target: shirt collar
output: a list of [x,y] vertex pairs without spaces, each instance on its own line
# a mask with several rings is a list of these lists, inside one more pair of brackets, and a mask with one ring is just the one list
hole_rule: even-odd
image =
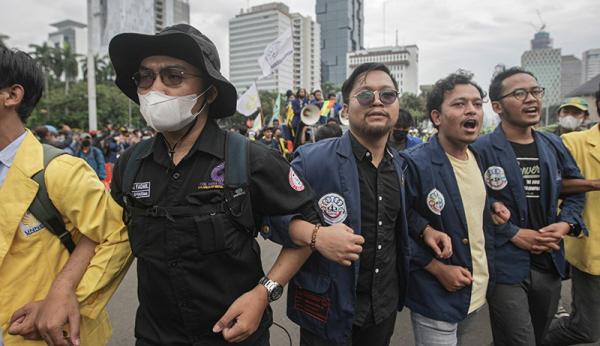
[[[358,141],[352,133],[348,131],[350,136],[352,149],[353,153],[357,160],[361,161],[365,160],[371,162],[372,160],[372,153]],[[389,144],[386,144],[385,153],[383,159],[386,160],[394,157],[389,147]]]
[[10,144],[0,151],[0,163],[10,168],[11,167],[19,147],[27,135],[27,130],[25,132],[10,143]]
[[[186,157],[193,155],[194,152],[198,151],[207,153],[220,159],[224,159],[225,149],[225,133],[219,127],[214,120],[209,118],[206,123],[201,133],[189,152]],[[168,159],[168,149],[164,137],[159,133],[156,138],[154,143],[152,152],[154,153],[155,160],[160,163],[163,158]]]

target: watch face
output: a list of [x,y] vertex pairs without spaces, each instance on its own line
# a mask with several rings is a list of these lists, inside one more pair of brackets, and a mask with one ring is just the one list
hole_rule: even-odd
[[283,293],[283,287],[279,285],[277,285],[271,292],[269,297],[270,299],[270,301],[275,301],[281,297]]

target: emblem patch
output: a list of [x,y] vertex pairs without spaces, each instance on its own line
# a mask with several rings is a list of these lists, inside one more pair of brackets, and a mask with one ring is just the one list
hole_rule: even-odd
[[36,233],[45,228],[45,226],[38,220],[35,217],[30,211],[27,211],[20,223],[19,222],[19,227],[23,234],[28,237]]
[[494,190],[502,190],[508,184],[504,169],[498,166],[491,166],[484,172],[484,180],[487,186]]
[[430,210],[435,214],[437,215],[441,215],[441,213],[445,206],[445,199],[443,195],[440,191],[435,188],[431,190],[427,196],[427,205]]
[[318,202],[319,207],[323,213],[324,220],[331,225],[341,223],[345,221],[347,217],[347,210],[345,201],[343,197],[335,193],[330,193],[321,197]]
[[200,182],[198,186],[198,190],[215,189],[222,189],[224,186],[224,181],[225,177],[224,174],[225,162],[221,162],[221,163],[214,167],[211,172],[210,177],[211,181],[205,182]]
[[305,189],[304,185],[300,179],[290,166],[290,168],[288,176],[289,183],[290,185],[294,190],[299,192],[304,190]]
[[141,182],[139,183],[137,182],[133,184],[132,192],[132,196],[137,199],[144,198],[149,198],[150,196],[150,191],[151,183],[149,182]]

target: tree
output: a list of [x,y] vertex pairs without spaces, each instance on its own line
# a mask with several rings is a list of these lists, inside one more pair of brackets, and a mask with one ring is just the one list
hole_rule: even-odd
[[[96,84],[104,83],[108,83],[112,84],[115,79],[115,72],[111,62],[108,56],[106,55],[102,57],[95,55],[94,57]],[[87,57],[83,56],[80,60],[82,65],[83,79],[87,81]]]
[[79,71],[79,67],[77,59],[79,55],[74,52],[70,44],[66,43],[61,51],[62,63],[64,69],[65,79],[65,94],[69,94],[69,83],[76,80],[78,76]]
[[415,122],[421,121],[425,116],[426,111],[425,108],[425,102],[424,98],[423,98],[411,93],[404,93],[400,98],[400,105],[401,109],[404,109],[410,112]]
[[337,85],[330,81],[327,81],[322,84],[322,93],[325,99],[327,99],[327,95],[331,93],[335,93],[336,94],[341,91],[341,86],[339,85]]

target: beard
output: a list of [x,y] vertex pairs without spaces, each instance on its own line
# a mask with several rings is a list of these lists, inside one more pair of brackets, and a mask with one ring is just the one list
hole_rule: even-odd
[[376,140],[389,136],[391,130],[393,126],[391,120],[388,118],[387,124],[381,125],[372,125],[367,123],[365,117],[356,123],[350,120],[350,126],[354,131],[356,133],[365,139]]

